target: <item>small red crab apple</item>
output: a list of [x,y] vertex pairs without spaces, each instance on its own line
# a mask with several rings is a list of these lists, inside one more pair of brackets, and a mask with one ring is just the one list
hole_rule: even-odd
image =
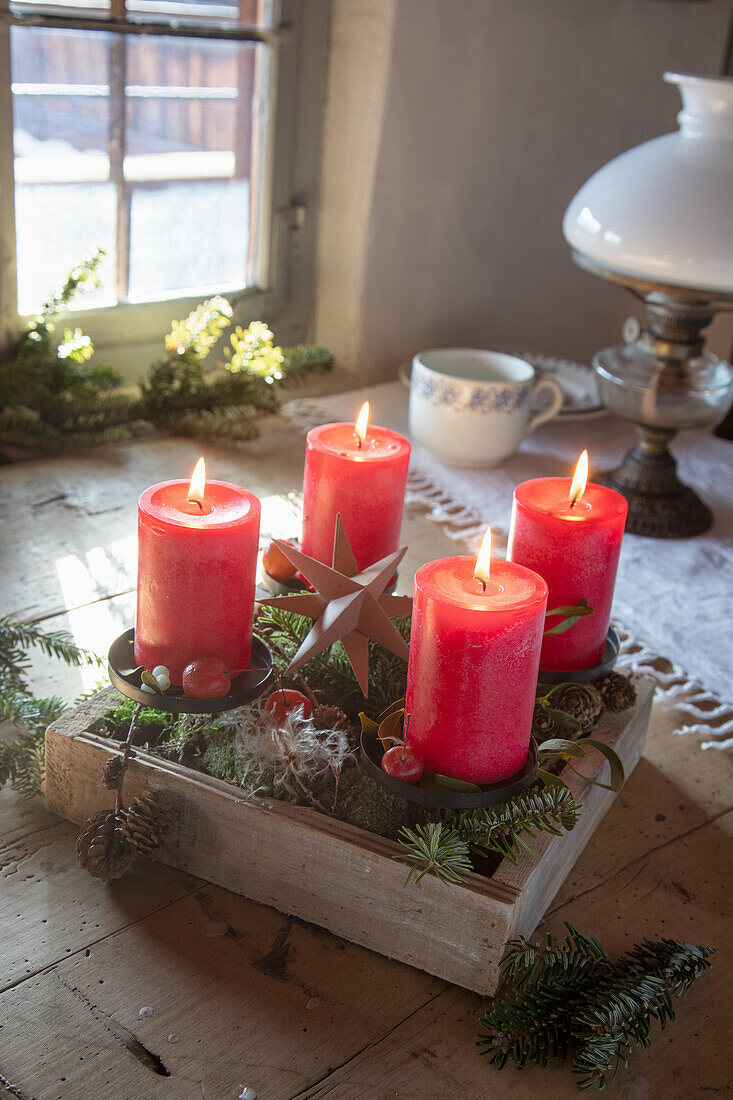
[[386,751],[382,757],[381,766],[383,771],[394,778],[409,784],[416,784],[422,776],[424,765],[422,760],[408,744],[400,743]]
[[275,725],[280,726],[285,722],[287,715],[302,707],[303,718],[309,719],[313,714],[313,707],[310,701],[302,692],[292,689],[278,689],[269,696],[265,702],[263,708],[265,714]]
[[191,698],[217,698],[225,696],[229,693],[231,686],[231,675],[226,669],[223,661],[215,657],[208,657],[193,661],[187,665],[182,674],[182,686],[185,695]]

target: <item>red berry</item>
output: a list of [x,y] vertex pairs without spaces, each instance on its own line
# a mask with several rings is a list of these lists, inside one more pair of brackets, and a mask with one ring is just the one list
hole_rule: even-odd
[[185,695],[192,698],[216,698],[225,696],[229,693],[231,686],[231,679],[221,659],[213,657],[208,657],[191,662],[185,668],[182,675],[182,686]]
[[408,745],[396,745],[384,753],[381,762],[382,769],[389,775],[405,783],[416,784],[422,776],[424,766],[422,761]]
[[288,581],[294,577],[296,573],[296,567],[292,564],[279,547],[275,543],[271,541],[266,548],[263,554],[262,562],[265,572],[275,580],[282,582]]
[[313,707],[309,699],[299,691],[291,689],[278,689],[269,696],[264,704],[264,712],[276,726],[280,726],[285,722],[287,715],[302,707],[303,718],[310,718],[313,714]]

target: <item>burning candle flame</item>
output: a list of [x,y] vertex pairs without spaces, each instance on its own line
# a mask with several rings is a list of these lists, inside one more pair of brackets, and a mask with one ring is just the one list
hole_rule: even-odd
[[363,404],[358,416],[354,428],[354,433],[357,438],[359,447],[361,447],[365,439],[367,431],[370,413],[370,406],[368,401]]
[[203,507],[206,478],[205,460],[202,456],[198,461],[194,469],[191,479],[187,498],[189,502],[198,504],[201,508]]
[[569,500],[571,508],[581,499],[585,491],[588,475],[588,451],[584,450],[578,460],[573,477],[569,494]]
[[477,558],[474,573],[474,578],[482,582],[484,589],[490,577],[491,558],[491,528],[489,527],[484,534]]

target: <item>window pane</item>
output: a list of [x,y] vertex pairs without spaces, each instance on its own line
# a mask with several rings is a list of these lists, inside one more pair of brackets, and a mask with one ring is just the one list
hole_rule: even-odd
[[229,291],[246,286],[246,246],[249,220],[248,201],[249,182],[245,180],[211,180],[164,184],[149,188],[135,188],[132,193],[131,230],[130,300],[139,302],[172,296],[177,292],[194,295],[211,291]]
[[254,75],[259,45],[166,38],[146,38],[127,43],[127,77],[125,178],[129,189],[131,238],[129,289],[130,301],[148,300],[174,293],[246,286],[250,220],[249,199],[252,150]]
[[33,313],[52,290],[63,282],[70,269],[95,247],[103,246],[107,253],[101,272],[104,286],[85,296],[84,305],[107,305],[115,301],[115,192],[110,180],[108,148],[109,118],[109,35],[17,27],[11,29],[14,127],[16,233],[19,313]]
[[[126,0],[125,8],[129,17],[147,21],[170,21],[179,19],[188,22],[224,22],[230,20],[237,25],[256,26],[272,26],[274,16],[272,0]],[[20,13],[57,13],[62,12],[98,16],[108,16],[111,6],[110,0],[34,0],[10,0],[9,10]]]
[[250,188],[253,161],[259,160],[268,104],[255,85],[263,81],[269,47],[262,44],[23,27],[12,29],[12,47],[19,311],[33,313],[45,296],[86,253],[99,245],[106,250],[102,288],[78,303],[80,307],[124,301],[141,302],[250,286],[257,259],[258,188]]

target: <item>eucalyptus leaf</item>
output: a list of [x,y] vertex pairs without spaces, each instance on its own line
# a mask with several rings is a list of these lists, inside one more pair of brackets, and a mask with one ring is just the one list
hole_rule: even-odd
[[562,787],[569,790],[570,789],[567,783],[561,778],[559,776],[538,767],[537,770],[537,775],[546,787]]
[[543,636],[549,636],[562,634],[568,630],[578,622],[582,616],[576,615],[569,615],[555,626],[544,631]]
[[597,785],[606,787],[614,792],[618,792],[623,788],[625,781],[625,773],[622,761],[613,749],[604,742],[591,738],[582,738],[578,744],[586,745],[599,751],[609,762],[611,773],[611,781],[609,785],[597,783],[597,781],[593,781]]
[[546,611],[546,618],[560,615],[564,618],[553,627],[544,630],[544,636],[558,635],[567,631],[582,618],[594,613],[594,609],[589,605],[587,600],[584,596],[574,605],[565,605]]
[[476,784],[458,779],[438,773],[433,773],[431,777],[438,786],[457,791],[470,792],[480,792],[481,788]]
[[546,756],[559,755],[573,757],[582,757],[586,754],[581,743],[561,738],[552,738],[542,742],[539,746],[538,751],[540,756]]

